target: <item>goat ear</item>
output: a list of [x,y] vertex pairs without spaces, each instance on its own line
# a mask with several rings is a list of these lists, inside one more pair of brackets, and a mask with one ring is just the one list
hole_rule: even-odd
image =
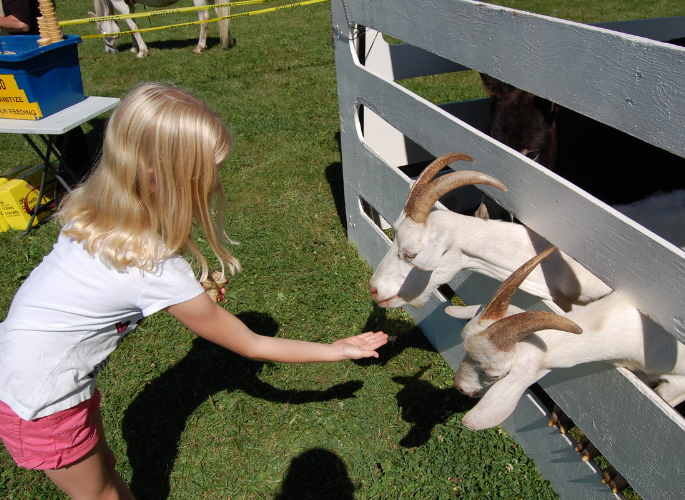
[[484,430],[500,424],[514,412],[519,400],[529,385],[537,381],[537,371],[534,375],[529,369],[523,368],[524,373],[519,370],[513,369],[508,375],[491,386],[474,408],[465,415],[462,421],[465,426],[475,430]]
[[559,111],[560,107],[559,105],[553,102],[543,98],[535,96],[534,102],[537,109],[542,113],[547,124],[553,124]]
[[411,264],[415,267],[427,271],[433,271],[439,266],[443,255],[446,251],[448,247],[448,242],[449,238],[445,236],[439,236],[428,242],[428,243],[417,255],[412,261]]
[[491,96],[499,96],[501,93],[501,86],[502,82],[488,75],[483,73],[479,73],[483,84],[484,90]]
[[447,314],[458,319],[471,320],[477,313],[481,306],[479,305],[473,305],[471,306],[449,306],[444,310]]
[[483,73],[479,73],[483,84],[484,89],[488,95],[497,99],[502,99],[518,89],[509,84]]

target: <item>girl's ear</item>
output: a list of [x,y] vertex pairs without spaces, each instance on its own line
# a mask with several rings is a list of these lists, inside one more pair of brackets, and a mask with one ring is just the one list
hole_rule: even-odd
[[513,369],[508,375],[491,386],[474,408],[465,415],[462,421],[466,427],[476,430],[484,430],[498,425],[511,415],[522,395],[529,386],[537,380],[537,371],[534,377],[529,373],[522,373],[518,370]]

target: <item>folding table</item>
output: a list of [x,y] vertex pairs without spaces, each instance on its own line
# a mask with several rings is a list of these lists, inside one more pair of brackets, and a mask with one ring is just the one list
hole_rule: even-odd
[[[28,234],[38,213],[40,212],[48,169],[69,193],[71,189],[63,177],[64,172],[73,180],[77,180],[76,176],[62,157],[62,153],[54,144],[54,136],[66,134],[61,149],[66,150],[71,130],[99,115],[117,106],[121,99],[108,97],[90,96],[84,100],[49,116],[40,120],[34,120],[0,119],[0,133],[10,133],[21,134],[38,155],[44,164],[42,178],[37,202],[27,227],[22,236]],[[45,153],[41,148],[29,135],[38,135],[44,144]],[[56,170],[49,159],[53,154],[59,162],[59,166]]]

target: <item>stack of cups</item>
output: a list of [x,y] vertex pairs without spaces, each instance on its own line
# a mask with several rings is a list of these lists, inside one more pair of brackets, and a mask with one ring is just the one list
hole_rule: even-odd
[[[40,43],[46,39],[50,39],[48,43],[54,43],[63,40],[63,34],[58,24],[52,0],[39,0],[39,6],[42,16],[42,23],[39,19],[39,26],[41,39],[37,42],[42,45],[45,45]],[[41,23],[44,26],[41,29]]]
[[42,16],[37,18],[39,31],[40,33],[40,37],[38,40],[38,45],[43,46],[48,44],[52,42],[51,41],[48,34],[47,27],[46,22],[45,24],[45,20]]

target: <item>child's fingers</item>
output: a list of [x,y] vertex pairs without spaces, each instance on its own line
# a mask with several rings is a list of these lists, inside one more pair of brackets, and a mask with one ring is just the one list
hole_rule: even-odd
[[362,354],[360,358],[357,359],[373,357],[374,358],[378,358],[379,356],[379,354],[377,352],[373,351],[362,351]]
[[384,332],[380,331],[379,332],[375,332],[369,331],[371,332],[366,332],[356,336],[359,338],[364,339],[372,337],[383,336],[387,336]]
[[364,350],[372,350],[374,351],[387,343],[387,339],[382,339],[375,342],[369,343],[361,347]]
[[365,345],[371,343],[377,342],[378,341],[382,341],[387,342],[388,335],[383,332],[367,332],[351,338],[353,338],[359,345]]

